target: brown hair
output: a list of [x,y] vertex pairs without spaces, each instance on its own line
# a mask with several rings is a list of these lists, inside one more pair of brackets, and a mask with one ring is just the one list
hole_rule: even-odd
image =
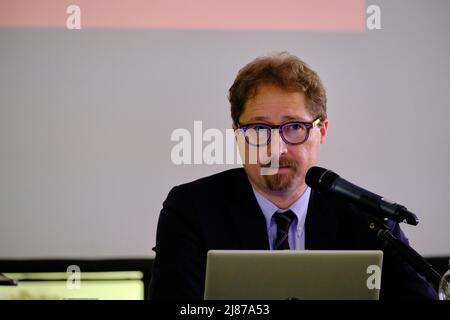
[[262,84],[273,84],[289,91],[294,91],[304,92],[306,99],[308,112],[316,119],[320,117],[323,120],[327,118],[326,107],[326,91],[317,73],[313,70],[304,62],[297,57],[286,52],[281,52],[275,54],[259,57],[254,60],[242,68],[239,72],[233,84],[230,88],[228,98],[231,105],[231,117],[236,126],[239,122],[239,118],[244,111],[246,102],[255,95],[257,87]]

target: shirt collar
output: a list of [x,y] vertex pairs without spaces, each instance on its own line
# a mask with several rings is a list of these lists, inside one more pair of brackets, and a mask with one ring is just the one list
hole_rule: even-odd
[[309,186],[300,197],[287,209],[281,209],[279,208],[269,200],[261,194],[252,186],[253,191],[255,195],[257,201],[265,217],[267,228],[269,228],[271,224],[273,214],[278,211],[282,212],[290,210],[297,216],[298,221],[297,228],[301,228],[304,226],[311,190]]

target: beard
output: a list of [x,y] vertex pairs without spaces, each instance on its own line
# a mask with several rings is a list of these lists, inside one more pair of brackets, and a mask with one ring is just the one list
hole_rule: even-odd
[[[279,158],[279,168],[288,168],[288,170],[283,170],[282,172],[278,171],[272,175],[264,175],[262,176],[265,182],[267,187],[270,191],[277,192],[281,192],[289,190],[293,186],[295,175],[296,177],[297,169],[296,163],[292,160],[288,158],[283,158]],[[261,167],[270,167],[270,163],[268,164]]]

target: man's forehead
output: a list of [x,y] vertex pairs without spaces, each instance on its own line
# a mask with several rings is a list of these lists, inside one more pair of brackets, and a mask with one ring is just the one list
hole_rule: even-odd
[[302,92],[298,91],[287,90],[275,85],[267,84],[259,85],[255,95],[254,95],[245,103],[244,110],[241,117],[246,120],[243,121],[276,123],[290,121],[311,121],[306,105],[305,96]]
[[277,115],[273,114],[275,115],[262,115],[264,116],[256,115],[253,116],[249,114],[248,121],[256,122],[260,121],[261,122],[267,122],[280,121],[284,122],[289,121],[310,121],[305,116],[299,115]]
[[290,121],[304,121],[309,122],[311,117],[305,105],[301,103],[297,104],[283,104],[280,100],[280,103],[276,104],[254,104],[252,103],[246,104],[244,111],[241,117],[245,119],[245,121],[258,122],[258,121],[263,122],[276,123]]

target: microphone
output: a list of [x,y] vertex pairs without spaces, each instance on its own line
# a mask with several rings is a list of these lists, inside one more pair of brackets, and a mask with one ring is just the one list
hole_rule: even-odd
[[401,222],[412,225],[417,225],[419,221],[416,215],[409,211],[405,207],[355,185],[347,181],[332,171],[319,167],[313,167],[308,170],[305,178],[306,184],[312,188],[322,192],[329,192],[348,201],[352,202],[362,207],[371,213],[397,222]]

